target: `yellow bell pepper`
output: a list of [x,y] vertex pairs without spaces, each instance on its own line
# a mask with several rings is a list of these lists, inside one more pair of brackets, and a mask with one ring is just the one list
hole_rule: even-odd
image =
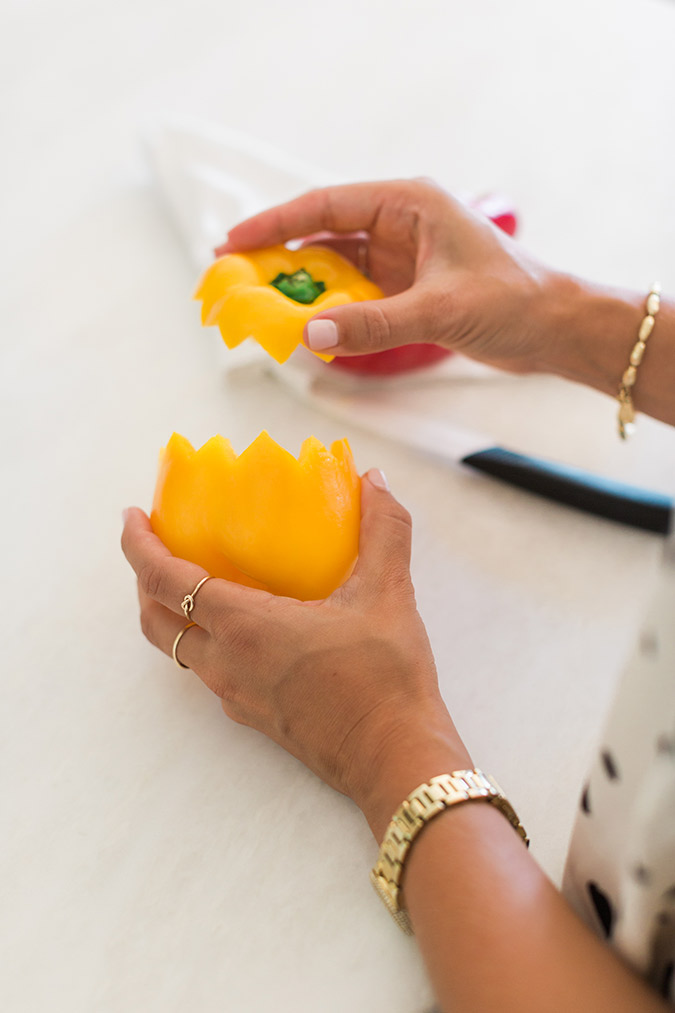
[[[342,304],[383,298],[382,291],[358,271],[351,263],[331,249],[313,245],[293,252],[282,245],[258,250],[226,255],[216,260],[203,275],[194,297],[202,302],[202,325],[218,325],[227,348],[233,348],[251,336],[279,363],[285,362],[301,341],[304,324],[317,313]],[[324,361],[332,361],[333,356],[315,352]]]
[[174,554],[203,566],[211,575],[300,600],[324,599],[349,577],[358,553],[360,517],[360,482],[347,440],[333,442],[330,452],[313,436],[305,440],[297,460],[264,431],[237,457],[229,441],[217,435],[196,451],[184,437],[174,433],[161,454],[151,518],[152,528]]

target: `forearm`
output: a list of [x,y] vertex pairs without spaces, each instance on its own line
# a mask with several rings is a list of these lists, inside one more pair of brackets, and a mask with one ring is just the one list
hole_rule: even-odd
[[[549,372],[584,384],[615,397],[645,314],[646,291],[639,293],[593,285],[568,275],[555,274],[551,277],[546,298],[542,304],[539,353],[533,365],[536,371]],[[660,309],[633,387],[633,400],[636,410],[675,425],[675,302],[662,296]]]
[[[474,802],[452,807],[432,819],[416,839],[407,858],[403,881],[403,902],[412,919],[418,943],[443,1011],[515,1012],[578,1011],[664,1010],[662,1002],[579,920],[541,870],[503,815],[484,802]],[[449,732],[444,745],[437,734],[419,750],[410,749],[376,768],[375,775],[383,785],[361,806],[379,842],[382,838],[389,818],[408,793],[434,775],[473,766],[460,740]]]

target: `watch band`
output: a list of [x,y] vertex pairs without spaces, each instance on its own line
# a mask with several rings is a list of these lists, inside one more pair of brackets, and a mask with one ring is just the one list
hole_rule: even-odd
[[527,835],[516,814],[495,780],[478,769],[457,771],[437,776],[415,789],[403,802],[394,814],[385,834],[376,863],[370,874],[371,882],[395,921],[406,934],[412,935],[413,931],[409,916],[399,903],[402,875],[405,861],[411,845],[426,823],[441,811],[454,805],[472,801],[484,801],[490,803],[505,816],[525,843],[529,845]]

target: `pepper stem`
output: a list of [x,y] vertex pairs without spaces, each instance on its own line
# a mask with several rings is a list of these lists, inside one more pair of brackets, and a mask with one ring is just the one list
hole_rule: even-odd
[[302,304],[312,304],[325,290],[325,283],[321,281],[315,281],[306,269],[302,268],[292,274],[281,272],[269,283],[289,298]]

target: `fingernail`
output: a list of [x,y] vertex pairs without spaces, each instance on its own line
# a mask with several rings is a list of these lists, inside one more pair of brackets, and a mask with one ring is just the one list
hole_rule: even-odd
[[334,347],[338,344],[338,329],[336,323],[329,319],[320,319],[310,321],[307,326],[307,337],[306,342],[308,347],[314,351],[322,351]]
[[386,491],[391,491],[386,476],[382,470],[374,468],[367,471],[367,479],[377,488]]
[[127,519],[130,512],[130,508],[127,508],[123,509],[122,514],[123,525],[126,524]]

